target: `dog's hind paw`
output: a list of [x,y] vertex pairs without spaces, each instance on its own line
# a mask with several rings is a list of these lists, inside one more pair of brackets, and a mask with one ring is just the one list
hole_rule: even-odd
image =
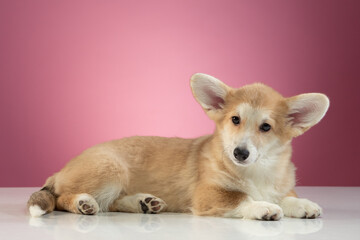
[[161,211],[166,207],[166,203],[161,199],[149,194],[145,194],[139,201],[139,207],[140,207],[142,212],[146,214],[147,213],[155,214],[160,212]]
[[80,194],[80,195],[77,200],[77,208],[79,211],[81,213],[85,215],[91,215],[95,214],[99,211],[99,207],[97,202],[96,201],[91,195],[87,194]]

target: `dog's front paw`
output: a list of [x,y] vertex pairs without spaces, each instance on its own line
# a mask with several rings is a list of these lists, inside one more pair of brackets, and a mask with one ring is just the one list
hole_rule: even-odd
[[270,220],[279,220],[283,217],[283,213],[282,209],[278,205],[270,203],[263,201],[253,201],[253,202],[246,204],[242,210],[242,214],[245,219]]
[[322,212],[322,211],[321,207],[317,204],[309,200],[305,199],[298,198],[292,197],[285,197],[281,202],[280,206],[281,206],[284,212],[284,215],[288,217],[303,218],[315,218],[319,217]]

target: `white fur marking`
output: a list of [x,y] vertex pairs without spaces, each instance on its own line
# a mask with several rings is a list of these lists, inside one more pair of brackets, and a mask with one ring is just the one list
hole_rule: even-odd
[[286,197],[281,201],[280,205],[282,208],[284,212],[285,216],[290,217],[300,218],[307,217],[305,218],[318,217],[322,212],[322,211],[321,207],[317,204],[307,199],[298,198],[294,197]]
[[34,206],[30,206],[29,209],[30,215],[33,217],[39,217],[45,214],[46,212],[37,205],[32,205]]
[[241,203],[238,207],[224,214],[224,217],[238,217],[246,219],[253,219],[253,220],[257,219],[261,220],[265,217],[267,221],[271,216],[275,216],[273,220],[278,220],[283,217],[283,213],[281,208],[278,205],[262,201],[245,200],[245,201]]
[[121,188],[122,187],[109,185],[103,188],[98,192],[94,195],[94,197],[99,205],[99,211],[105,212],[108,211],[109,207],[119,196],[121,192]]

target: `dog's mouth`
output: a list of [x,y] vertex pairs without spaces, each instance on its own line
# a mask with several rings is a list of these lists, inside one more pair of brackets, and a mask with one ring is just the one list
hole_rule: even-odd
[[235,158],[231,158],[234,163],[239,166],[245,166],[243,167],[251,165],[257,162],[260,157],[260,155],[259,155],[254,159],[256,160],[251,160],[253,159],[249,158],[243,161],[241,161]]

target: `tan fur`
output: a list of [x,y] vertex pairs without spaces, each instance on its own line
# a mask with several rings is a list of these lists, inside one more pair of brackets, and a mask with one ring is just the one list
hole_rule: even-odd
[[[287,195],[296,196],[292,190],[295,185],[295,169],[290,160],[291,156],[291,139],[299,133],[294,132],[287,116],[288,107],[287,100],[271,88],[261,84],[256,84],[245,86],[239,89],[233,89],[221,83],[216,82],[227,94],[224,100],[224,105],[220,109],[209,107],[198,99],[196,89],[192,89],[195,96],[211,119],[215,120],[216,128],[214,134],[194,139],[151,137],[132,137],[103,143],[88,149],[68,163],[62,170],[51,177],[45,185],[51,187],[53,196],[56,196],[56,209],[79,213],[79,194],[89,194],[96,202],[100,211],[125,211],[124,207],[116,205],[126,196],[134,196],[139,193],[150,194],[162,199],[166,204],[163,211],[176,212],[192,212],[198,215],[224,216],[245,202],[250,204],[254,201],[265,201],[277,204]],[[252,131],[251,140],[255,147],[271,144],[280,149],[276,156],[276,164],[268,165],[254,164],[244,167],[235,165],[225,153],[224,146],[226,142],[225,135],[235,139],[241,139],[248,131]],[[258,132],[259,123],[246,116],[241,116],[242,123],[236,127],[231,121],[231,117],[237,114],[237,108],[241,103],[252,111],[262,111],[269,114],[268,122],[272,125],[272,131],[267,133]],[[47,192],[40,191],[37,195],[31,198],[31,204],[42,202],[38,198],[46,199]],[[52,204],[40,207],[47,210],[53,208]]]

